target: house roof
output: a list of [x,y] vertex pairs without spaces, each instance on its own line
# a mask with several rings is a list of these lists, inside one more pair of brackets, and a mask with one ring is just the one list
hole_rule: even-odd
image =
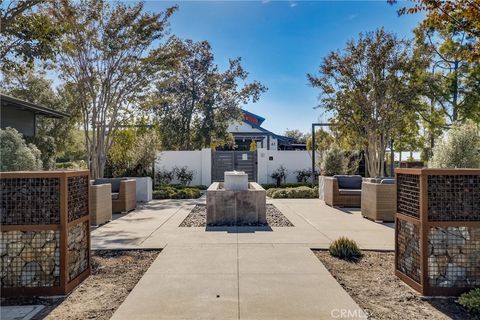
[[12,107],[23,110],[28,110],[32,112],[46,117],[55,118],[62,118],[69,117],[70,114],[63,112],[58,111],[48,108],[26,101],[4,94],[0,94],[0,101],[2,107]]
[[266,119],[262,117],[255,114],[242,109],[242,111],[244,115],[244,121],[248,121],[247,122],[252,124],[261,125],[265,120]]
[[253,127],[267,134],[269,134],[276,139],[290,144],[295,143],[295,139],[288,137],[276,134],[268,130],[261,127],[261,125],[265,120],[266,119],[262,117],[255,114],[242,109],[243,114],[244,112],[244,117],[243,121],[247,123]]

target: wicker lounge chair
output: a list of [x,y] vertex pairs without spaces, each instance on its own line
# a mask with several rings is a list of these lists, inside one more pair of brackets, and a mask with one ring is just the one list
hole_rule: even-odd
[[393,222],[396,209],[396,187],[394,179],[372,179],[372,180],[362,182],[362,188],[361,211],[364,217],[374,221]]
[[91,225],[100,225],[112,220],[112,211],[111,190],[111,186],[109,183],[105,184],[93,185],[93,179],[90,183],[90,194],[89,201],[90,213]]
[[326,204],[331,206],[348,207],[360,207],[361,203],[361,196],[362,176],[355,176],[339,175],[337,176],[329,177],[325,177],[324,188],[324,199]]
[[111,194],[112,212],[116,213],[121,212],[127,212],[136,209],[136,179],[118,178],[102,178],[95,180],[95,185],[109,183],[111,184]]

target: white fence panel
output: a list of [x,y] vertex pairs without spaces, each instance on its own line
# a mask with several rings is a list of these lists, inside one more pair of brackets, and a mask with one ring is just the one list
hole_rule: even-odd
[[[168,170],[169,171],[176,167],[180,168],[182,167],[186,167],[194,172],[194,173],[191,185],[204,185],[209,186],[211,183],[211,149],[207,148],[201,150],[185,151],[164,151],[159,153],[155,162],[155,168],[156,172]],[[179,181],[175,180],[171,183],[178,183]]]
[[[266,165],[259,166],[259,181],[261,183],[274,183],[275,181],[270,177],[273,172],[281,166],[285,167],[287,171],[287,175],[286,182],[289,183],[297,182],[296,175],[298,170],[305,170],[303,169],[311,170],[312,160],[310,151],[293,151],[271,150],[259,149],[259,161],[265,161]],[[262,153],[266,153],[264,157],[262,157]],[[260,172],[260,168],[263,168],[263,172]]]

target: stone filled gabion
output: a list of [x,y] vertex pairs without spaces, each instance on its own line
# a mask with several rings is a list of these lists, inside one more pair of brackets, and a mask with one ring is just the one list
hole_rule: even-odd
[[57,178],[0,178],[0,209],[1,225],[56,224],[60,222],[60,180]]
[[398,254],[397,265],[397,269],[407,275],[411,278],[419,282],[421,277],[420,260],[420,234],[418,226],[410,222],[402,220],[398,220],[397,225],[397,250]]
[[[437,169],[433,168],[411,169],[400,169],[396,169],[397,185],[397,196],[403,196],[403,202],[397,202],[396,225],[396,274],[403,280],[424,295],[440,296],[458,295],[470,289],[480,286],[480,169]],[[418,262],[419,268],[415,268]]]
[[434,227],[430,229],[428,237],[428,275],[430,287],[465,287],[467,288],[480,286],[480,228],[460,227]]
[[3,288],[28,287],[49,287],[58,286],[60,282],[60,254],[59,231],[49,230],[43,231],[10,231],[2,232],[0,242],[1,266],[1,284]]
[[68,262],[69,280],[73,279],[82,272],[87,269],[88,265],[88,238],[87,240],[88,232],[88,225],[85,223],[80,223],[68,230]]

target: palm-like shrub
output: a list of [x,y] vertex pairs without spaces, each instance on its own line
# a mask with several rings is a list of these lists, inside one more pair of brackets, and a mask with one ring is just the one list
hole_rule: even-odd
[[21,134],[15,129],[8,127],[4,130],[0,130],[0,171],[11,171],[34,170],[41,170],[42,168],[41,153],[35,145],[26,143]]
[[356,261],[361,258],[362,254],[361,251],[355,241],[349,239],[345,237],[341,237],[332,243],[331,243],[329,247],[329,253],[333,256],[337,257],[337,258],[349,261]]
[[327,150],[323,158],[322,171],[323,175],[327,176],[331,176],[345,174],[347,173],[348,160],[345,156],[344,152],[337,146],[334,146],[328,150]]
[[458,124],[452,125],[451,129],[439,140],[433,150],[433,156],[429,163],[429,167],[436,168],[480,168],[480,126],[472,121],[462,124]]

